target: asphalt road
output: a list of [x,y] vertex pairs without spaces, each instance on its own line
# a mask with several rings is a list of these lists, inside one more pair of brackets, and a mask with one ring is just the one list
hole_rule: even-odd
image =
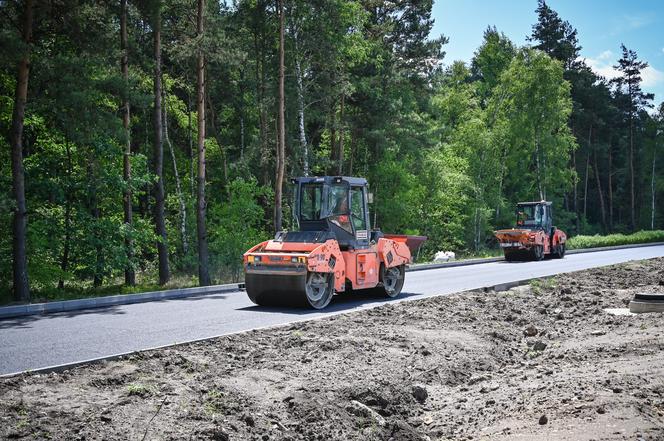
[[646,247],[568,255],[562,260],[547,260],[540,262],[499,262],[413,272],[407,273],[403,293],[398,299],[390,300],[350,296],[336,297],[328,308],[323,311],[283,308],[267,308],[254,306],[243,292],[217,294],[65,313],[0,320],[0,375],[76,362],[167,345],[331,315],[376,306],[387,301],[395,302],[446,294],[532,278],[602,266],[633,260],[644,259],[664,256],[664,246]]

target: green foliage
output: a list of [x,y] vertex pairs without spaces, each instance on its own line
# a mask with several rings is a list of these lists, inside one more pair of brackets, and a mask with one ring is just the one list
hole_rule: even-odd
[[[637,92],[644,63],[625,47],[620,68],[623,75],[612,83],[601,80],[579,60],[577,31],[541,0],[531,38],[534,47],[518,47],[496,28],[488,28],[470,64],[443,59],[446,36],[433,36],[432,0],[375,1],[357,0],[294,0],[286,3],[285,78],[287,175],[303,175],[305,161],[311,174],[343,174],[367,177],[376,201],[370,206],[372,224],[387,232],[428,235],[419,259],[426,260],[439,250],[451,250],[468,257],[495,253],[494,229],[512,225],[515,202],[543,198],[554,201],[556,224],[571,235],[632,231],[630,202],[634,201],[635,229],[663,225],[664,212],[664,160],[660,162],[664,116],[645,113],[650,97]],[[28,225],[29,276],[35,300],[134,292],[195,284],[197,257],[197,109],[195,58],[200,48],[206,57],[206,203],[211,272],[216,283],[241,278],[241,256],[249,247],[272,236],[278,64],[278,18],[272,1],[207,2],[205,35],[197,36],[191,0],[173,0],[162,5],[164,110],[168,139],[164,146],[165,211],[169,259],[175,276],[165,287],[156,286],[156,236],[154,231],[153,104],[152,3],[128,2],[129,78],[125,83],[120,70],[118,5],[103,2],[60,5],[52,17],[37,11],[24,139]],[[0,18],[0,88],[0,226],[0,293],[8,300],[11,283],[11,221],[13,206],[9,137],[14,100],[16,64],[25,49],[13,23],[20,23],[20,3],[8,2]],[[123,151],[127,137],[122,124],[120,105],[125,96],[130,104],[131,181],[123,179]],[[122,198],[127,188],[132,191],[133,225],[125,225]],[[137,286],[122,286],[123,272],[129,265],[137,271]],[[585,246],[585,235],[571,238],[569,246]],[[131,237],[134,257],[129,262],[125,242]],[[632,177],[636,191],[633,199],[629,190]]]
[[259,186],[255,180],[246,181],[240,178],[232,181],[228,187],[228,200],[225,204],[213,207],[209,210],[210,220],[209,228],[210,234],[209,240],[210,246],[211,273],[221,280],[239,280],[242,269],[242,254],[254,245],[269,238],[265,232],[266,227],[262,208],[257,201],[262,198],[271,199],[271,189]]
[[638,244],[658,242],[664,242],[664,230],[652,230],[648,231],[641,231],[630,234],[612,234],[603,236],[599,235],[589,236],[581,235],[570,238],[567,242],[568,249],[577,249],[612,246],[634,244]]

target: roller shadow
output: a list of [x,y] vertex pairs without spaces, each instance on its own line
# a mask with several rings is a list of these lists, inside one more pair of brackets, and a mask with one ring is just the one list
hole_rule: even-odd
[[378,297],[374,295],[361,293],[343,294],[339,294],[335,295],[331,303],[323,310],[318,310],[305,307],[285,306],[262,306],[254,305],[236,309],[242,311],[273,313],[294,315],[301,316],[327,314],[353,310],[361,306],[372,305],[385,304],[398,301],[407,298],[422,295],[422,293],[410,293],[402,292],[398,297],[394,298],[382,297]]

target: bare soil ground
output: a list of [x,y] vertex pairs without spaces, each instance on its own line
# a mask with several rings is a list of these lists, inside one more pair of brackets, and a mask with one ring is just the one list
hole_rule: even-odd
[[27,375],[0,380],[0,438],[83,440],[102,439],[323,440],[445,440],[449,439],[498,440],[664,440],[664,318],[662,314],[611,315],[604,308],[624,308],[635,292],[664,292],[664,258],[563,275],[505,292],[473,292],[386,305],[367,310],[284,327],[263,330],[142,353],[125,358],[46,375]]

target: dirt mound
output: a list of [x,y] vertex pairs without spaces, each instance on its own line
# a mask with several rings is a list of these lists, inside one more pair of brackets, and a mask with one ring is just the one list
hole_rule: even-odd
[[612,315],[604,310],[624,308],[635,292],[663,292],[664,260],[658,259],[563,275],[504,292],[472,292],[395,304],[324,319],[141,353],[124,359],[77,368],[61,374],[31,375],[0,380],[0,438],[77,439],[341,440],[545,439],[551,440],[664,439],[664,322],[660,314]]

